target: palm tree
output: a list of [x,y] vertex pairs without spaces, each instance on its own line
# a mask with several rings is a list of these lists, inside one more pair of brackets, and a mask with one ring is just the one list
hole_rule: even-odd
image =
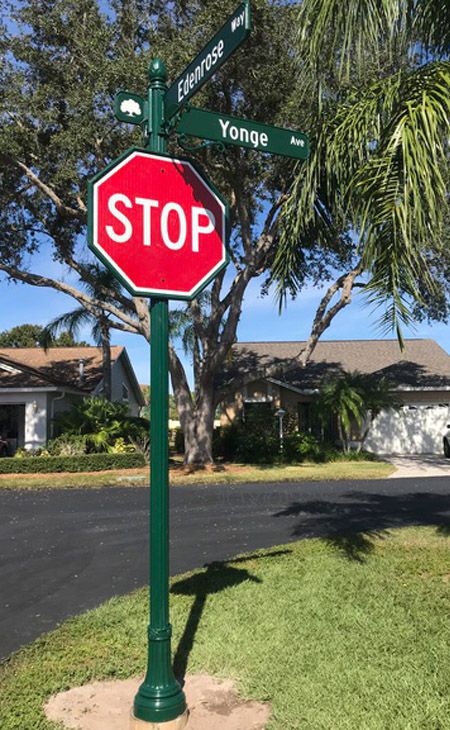
[[344,451],[348,452],[350,448],[350,440],[353,422],[361,427],[365,413],[364,401],[359,386],[359,380],[351,373],[331,379],[323,385],[317,403],[318,415],[324,424],[328,421],[330,413],[336,416],[339,439]]
[[442,229],[449,206],[447,192],[450,126],[450,3],[446,0],[303,0],[299,12],[298,54],[304,93],[316,99],[316,113],[311,118],[312,154],[309,162],[298,170],[284,214],[284,232],[274,263],[274,276],[282,291],[299,289],[301,277],[296,274],[305,263],[296,243],[300,237],[325,241],[332,251],[336,237],[350,234],[356,240],[354,252],[358,271],[367,273],[366,290],[370,301],[384,309],[380,323],[387,329],[396,329],[401,340],[401,325],[411,320],[410,300],[419,298],[419,281],[423,290],[434,292],[436,285],[426,266],[429,252],[439,250]]
[[[62,314],[51,321],[44,329],[40,338],[42,346],[47,349],[59,332],[68,332],[72,337],[76,338],[81,328],[86,325],[90,326],[95,344],[102,349],[103,395],[107,401],[111,400],[111,353],[110,332],[111,328],[110,313],[100,307],[94,307],[92,312],[82,307],[78,307],[73,310]],[[116,302],[114,294],[120,292],[120,285],[112,274],[107,270],[97,265],[93,265],[93,284],[86,283],[85,287],[89,295],[99,300]]]
[[363,428],[360,439],[357,446],[357,452],[362,449],[375,419],[385,409],[397,409],[401,406],[401,402],[396,396],[391,381],[385,377],[375,377],[371,375],[364,375],[365,374],[353,373],[353,384],[360,394],[363,402],[364,414],[362,422]]
[[66,331],[72,336],[76,338],[81,328],[86,325],[91,327],[92,336],[96,345],[102,349],[103,396],[108,400],[111,400],[111,354],[109,314],[101,309],[96,310],[94,314],[90,312],[83,307],[78,307],[53,319],[44,329],[41,341],[43,346],[47,349],[49,341],[56,337],[59,332]]
[[373,422],[383,409],[390,408],[398,408],[400,404],[392,390],[392,385],[387,378],[363,374],[357,371],[353,371],[334,377],[324,384],[317,402],[318,415],[324,424],[328,421],[330,413],[336,416],[339,438],[345,452],[350,450],[350,439],[352,432],[352,428],[355,424],[360,432],[360,436],[357,440],[357,451],[361,450],[366,440]]

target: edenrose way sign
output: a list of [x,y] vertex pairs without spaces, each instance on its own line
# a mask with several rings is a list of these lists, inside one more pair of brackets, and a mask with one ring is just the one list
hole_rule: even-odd
[[185,105],[188,101],[223,64],[248,36],[251,30],[251,17],[249,1],[245,0],[227,20],[222,27],[175,81],[166,93],[165,100],[166,115],[169,117]]
[[89,246],[120,279],[133,295],[190,299],[195,297],[228,262],[226,249],[227,227],[227,206],[210,182],[201,174],[191,161],[172,158],[132,148],[94,177],[89,184]]

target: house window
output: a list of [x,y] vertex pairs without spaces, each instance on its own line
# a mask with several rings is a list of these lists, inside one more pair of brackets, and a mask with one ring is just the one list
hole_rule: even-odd
[[127,402],[129,402],[129,390],[127,386],[123,383],[122,384],[122,401]]
[[324,423],[319,417],[314,402],[298,403],[298,424],[300,432],[310,434],[320,441],[333,442],[336,438],[337,434],[336,421],[335,417],[330,412],[328,419]]
[[270,402],[262,402],[244,402],[243,417],[244,422],[247,418],[254,419],[266,419],[269,424],[272,416],[273,407]]

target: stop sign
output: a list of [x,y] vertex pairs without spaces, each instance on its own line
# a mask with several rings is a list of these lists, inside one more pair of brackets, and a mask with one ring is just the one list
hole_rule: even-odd
[[177,159],[132,148],[94,177],[89,184],[89,246],[134,295],[190,299],[197,295],[226,264],[227,206],[211,184],[189,160]]

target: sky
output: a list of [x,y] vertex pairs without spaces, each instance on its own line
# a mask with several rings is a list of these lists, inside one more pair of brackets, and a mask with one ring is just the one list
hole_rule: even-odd
[[[270,295],[262,297],[260,291],[260,282],[254,281],[248,289],[238,330],[238,341],[262,341],[304,340],[308,335],[309,328],[321,295],[320,289],[308,288],[280,314],[274,297]],[[53,318],[74,308],[77,304],[73,299],[50,289],[43,289],[22,284],[11,284],[3,276],[0,280],[0,331],[25,323],[45,325]],[[353,339],[376,339],[386,337],[377,326],[377,317],[364,300],[364,296],[358,291],[350,305],[339,313],[322,338],[326,340]],[[149,347],[142,336],[113,331],[112,344],[125,345],[140,383],[149,383]],[[450,326],[441,323],[430,325],[425,322],[416,325],[415,329],[404,330],[405,337],[434,338],[450,355]],[[43,253],[40,260],[36,260],[33,267],[51,276],[67,275],[58,264],[54,263]],[[86,329],[81,331],[80,338],[91,342],[90,331]],[[188,364],[180,345],[179,353],[184,362]]]
[[[307,337],[315,310],[320,300],[321,293],[319,289],[308,288],[294,301],[288,302],[287,308],[279,314],[277,304],[273,296],[260,297],[260,282],[254,281],[248,288],[238,330],[238,341],[279,340],[301,340]],[[25,323],[45,325],[53,318],[77,306],[76,302],[69,297],[49,289],[38,288],[23,284],[10,284],[4,276],[0,276],[0,331]],[[378,330],[376,317],[365,302],[361,292],[356,291],[352,304],[339,313],[322,339],[374,339],[385,336]],[[140,383],[149,383],[149,347],[142,336],[128,334],[112,330],[112,344],[125,345]],[[441,323],[431,324],[424,322],[416,325],[414,329],[404,329],[405,337],[433,338],[450,354],[450,326]],[[68,276],[57,263],[53,262],[45,251],[34,262],[32,269],[54,277]],[[81,330],[80,338],[90,341],[90,330]],[[100,2],[102,9],[109,7],[107,3]],[[186,361],[180,346],[180,356]]]

